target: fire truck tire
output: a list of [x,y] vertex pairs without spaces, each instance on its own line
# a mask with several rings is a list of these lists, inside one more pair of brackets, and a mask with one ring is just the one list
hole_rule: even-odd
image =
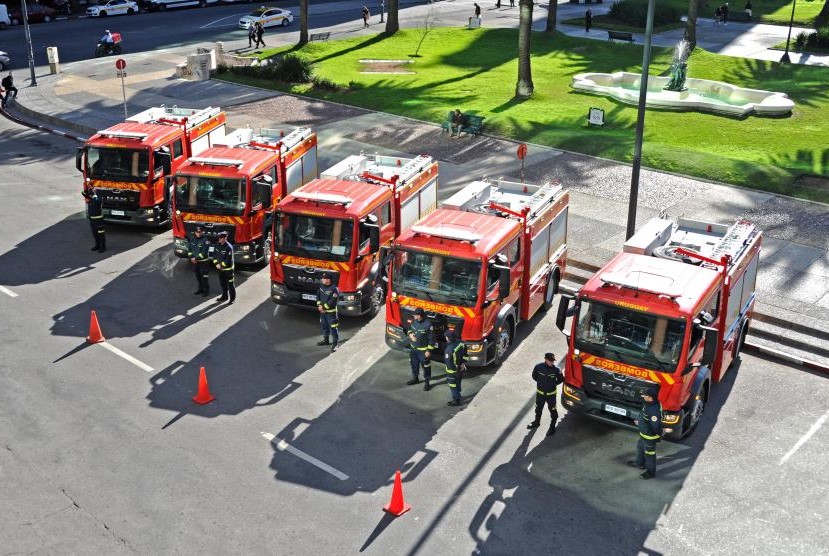
[[698,425],[703,415],[707,403],[708,389],[708,383],[704,382],[698,391],[695,395],[688,403],[685,422],[680,433],[680,438],[692,434]]
[[730,364],[730,368],[734,369],[734,366],[738,364],[741,355],[741,351],[745,343],[749,327],[748,320],[742,326],[738,343],[735,349],[733,358]]
[[375,284],[372,290],[372,294],[369,301],[370,305],[368,315],[372,318],[378,314],[385,304],[385,292],[382,282]]
[[262,243],[262,255],[261,264],[263,267],[268,265],[270,259],[271,245],[271,239],[270,232],[267,232],[264,239]]
[[495,355],[493,363],[496,367],[502,365],[508,354],[514,337],[514,323],[512,318],[510,316],[505,322],[499,333],[498,332],[495,338]]
[[542,308],[546,313],[553,305],[554,296],[558,291],[560,279],[560,273],[558,268],[555,268],[548,276],[547,283],[545,289],[544,300]]

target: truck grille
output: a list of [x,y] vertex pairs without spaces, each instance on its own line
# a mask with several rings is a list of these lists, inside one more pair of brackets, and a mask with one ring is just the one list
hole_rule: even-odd
[[103,208],[110,209],[136,211],[139,207],[140,192],[136,191],[112,189],[100,189],[99,187],[98,192],[101,198]]
[[212,243],[218,243],[218,233],[221,231],[225,231],[229,234],[227,239],[231,244],[235,244],[235,226],[231,224],[226,224],[204,223],[196,221],[184,222],[185,231],[188,237],[192,236],[195,232],[196,227],[200,225],[204,227],[205,233],[205,237]]
[[641,406],[643,402],[641,396],[642,392],[648,388],[659,387],[656,384],[627,375],[614,373],[588,366],[583,366],[582,371],[584,389],[588,396],[595,398],[602,398],[610,401],[621,402],[637,407]]
[[337,286],[339,276],[338,272],[319,268],[296,265],[291,265],[283,264],[283,273],[286,287],[294,291],[312,293],[316,293],[319,288],[321,277],[324,272],[328,272],[332,277],[332,283]]
[[[448,325],[453,324],[458,338],[462,338],[464,319],[456,316],[448,316],[443,314],[430,311],[426,311],[426,317],[432,321],[434,328],[436,341],[441,345],[445,344],[444,334]],[[401,307],[402,326],[407,327],[409,322],[414,320],[414,312],[415,308],[409,307]]]

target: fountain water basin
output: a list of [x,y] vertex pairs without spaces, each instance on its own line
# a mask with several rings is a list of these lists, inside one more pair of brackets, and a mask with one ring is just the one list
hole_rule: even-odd
[[[746,116],[753,113],[760,115],[784,115],[790,113],[795,103],[784,93],[743,88],[727,83],[703,79],[687,78],[685,82],[686,89],[679,91],[662,90],[670,82],[670,77],[649,76],[646,103],[648,107],[682,110],[693,110],[740,116]],[[575,75],[572,79],[571,87],[577,90],[605,96],[610,96],[622,102],[638,105],[641,74],[622,72],[609,73],[583,73]]]

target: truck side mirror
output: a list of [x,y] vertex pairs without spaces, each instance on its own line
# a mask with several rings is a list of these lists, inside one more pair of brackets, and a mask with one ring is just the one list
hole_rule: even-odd
[[76,158],[76,167],[79,172],[83,173],[83,163],[84,147],[80,147],[77,149]]
[[570,311],[570,306],[574,299],[571,295],[562,293],[561,295],[556,317],[556,327],[567,336],[569,334],[565,330],[566,319],[569,315]]
[[379,226],[375,225],[371,225],[369,228],[369,248],[371,253],[375,253],[379,251],[380,247],[380,231]]
[[705,326],[700,326],[701,329],[705,331],[706,335],[702,359],[702,363],[709,368],[713,364],[719,344],[719,336],[718,331],[716,328]]
[[156,160],[155,167],[161,166],[164,175],[169,175],[171,171],[171,155],[169,151],[165,149],[159,149],[154,152],[154,156]]
[[493,268],[498,271],[499,281],[499,299],[504,299],[509,296],[511,287],[510,280],[510,268],[505,266],[497,265],[493,265]]

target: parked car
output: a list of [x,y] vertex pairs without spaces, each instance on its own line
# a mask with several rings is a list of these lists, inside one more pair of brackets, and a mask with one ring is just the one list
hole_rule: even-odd
[[112,15],[131,15],[140,12],[139,8],[136,2],[131,0],[101,0],[99,4],[87,8],[86,15],[93,17],[104,17]]
[[164,11],[168,9],[187,7],[198,7],[202,8],[209,5],[218,4],[219,0],[144,0],[143,7],[149,11]]
[[9,25],[11,25],[11,22],[7,8],[6,4],[0,4],[0,30],[4,29]]
[[0,50],[0,71],[3,71],[10,67],[11,61],[10,57],[8,53]]
[[[43,22],[47,23],[53,20],[56,16],[57,12],[53,8],[40,4],[32,3],[27,5],[27,11],[28,21],[30,24]],[[10,17],[12,25],[19,25],[23,24],[23,17],[22,10],[18,8],[10,14]]]
[[259,21],[265,28],[277,26],[288,26],[293,20],[293,16],[291,11],[277,8],[263,6],[253,11],[248,15],[241,18],[238,25],[242,29],[247,29]]

